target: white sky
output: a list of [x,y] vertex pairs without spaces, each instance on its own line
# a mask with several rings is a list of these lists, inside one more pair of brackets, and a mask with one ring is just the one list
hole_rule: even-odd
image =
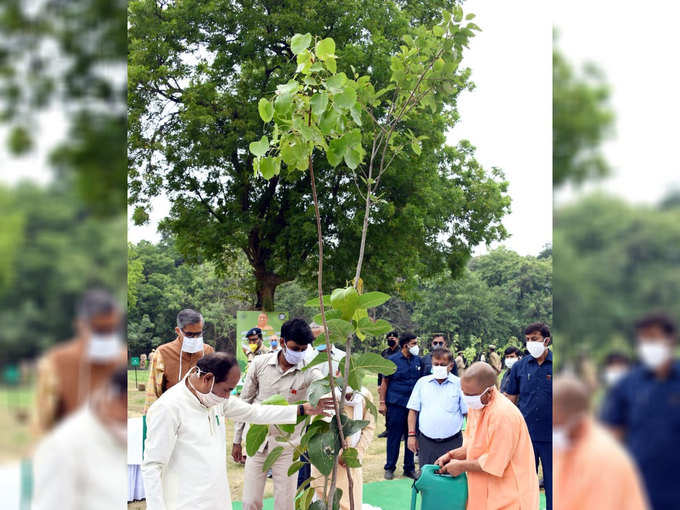
[[680,68],[678,64],[680,3],[666,0],[650,0],[643,2],[604,0],[559,0],[553,10],[554,24],[560,31],[559,45],[564,55],[573,62],[591,61],[601,68],[612,88],[611,104],[617,116],[614,137],[604,145],[604,153],[613,168],[613,175],[597,185],[589,185],[581,190],[567,189],[556,194],[556,205],[567,203],[584,192],[603,189],[637,203],[653,203],[664,197],[669,190],[680,187],[680,159],[677,155],[680,112]]

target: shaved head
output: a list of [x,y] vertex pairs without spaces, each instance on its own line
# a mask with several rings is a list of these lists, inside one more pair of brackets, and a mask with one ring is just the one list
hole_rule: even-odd
[[469,395],[479,394],[491,386],[495,386],[497,379],[497,375],[492,366],[485,362],[475,362],[466,370],[461,379],[461,386],[464,392]]
[[590,400],[589,393],[586,385],[575,377],[570,375],[565,375],[556,377],[553,383],[553,423],[557,425],[561,425],[568,422],[571,418],[589,412]]

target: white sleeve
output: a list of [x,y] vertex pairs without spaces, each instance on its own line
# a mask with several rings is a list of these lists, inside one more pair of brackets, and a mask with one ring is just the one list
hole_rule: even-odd
[[32,506],[32,510],[50,510],[56,508],[76,508],[76,496],[78,492],[76,471],[78,462],[74,462],[73,455],[65,445],[62,436],[53,434],[46,436],[34,455],[33,460],[33,480],[34,490]]
[[235,421],[245,422],[253,424],[295,424],[297,420],[297,406],[290,405],[288,406],[249,404],[238,398],[230,397],[225,404],[222,405],[222,414],[226,417]]
[[173,452],[177,438],[179,423],[179,417],[170,409],[155,402],[150,408],[147,414],[147,434],[142,469],[143,480],[146,494],[147,510],[166,510],[162,479],[162,474]]

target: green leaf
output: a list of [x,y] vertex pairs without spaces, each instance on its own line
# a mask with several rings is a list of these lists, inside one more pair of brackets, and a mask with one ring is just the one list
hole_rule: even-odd
[[388,333],[392,328],[391,324],[384,319],[379,319],[374,322],[369,318],[365,317],[360,320],[358,326],[361,331],[369,335],[375,336],[379,336]]
[[330,392],[330,386],[327,378],[323,378],[312,382],[309,387],[308,396],[309,403],[313,406],[316,406],[322,396]]
[[367,399],[363,399],[366,404],[368,410],[370,411],[373,416],[375,421],[377,422],[378,414],[378,410],[374,403],[371,400]]
[[255,142],[251,142],[249,146],[250,152],[257,156],[261,157],[265,155],[269,148],[269,141],[266,135],[261,137],[260,141]]
[[314,501],[309,507],[309,510],[325,510],[328,508],[327,507],[326,503],[322,500],[316,500],[318,501]]
[[265,98],[261,98],[258,104],[258,108],[259,114],[262,120],[266,123],[272,120],[274,112],[273,106],[271,102]]
[[335,53],[335,41],[331,38],[325,38],[317,43],[315,49],[316,54],[320,59],[325,61],[329,58],[334,57]]
[[331,319],[327,321],[328,330],[330,335],[337,336],[345,339],[354,333],[354,329],[352,324],[346,320],[340,319]]
[[342,93],[335,95],[334,99],[335,105],[345,110],[349,109],[356,101],[357,95],[356,91],[352,88],[346,88]]
[[282,118],[290,116],[292,112],[293,103],[292,98],[292,94],[280,94],[275,98],[274,105],[275,111],[278,116]]
[[[338,310],[327,309],[325,312],[326,318],[326,320],[334,319],[338,319],[342,317],[342,312]],[[315,315],[312,319],[312,320],[318,324],[322,324],[322,318],[320,313]]]
[[246,451],[248,456],[254,456],[257,452],[259,448],[265,440],[267,436],[269,428],[267,425],[250,425],[249,429],[246,436]]
[[[315,297],[305,302],[303,306],[306,307],[315,307],[320,308],[320,302],[319,297]],[[323,297],[323,301],[325,306],[330,306],[330,295],[324,295]]]
[[296,55],[307,49],[310,45],[312,41],[312,36],[309,32],[303,35],[301,34],[296,34],[292,37],[290,45],[292,53]]
[[361,114],[361,109],[358,103],[354,103],[350,108],[350,114],[355,123],[360,126],[362,125]]
[[291,79],[285,84],[278,85],[276,91],[278,95],[291,95],[296,93],[299,89],[299,83],[295,80]]
[[274,405],[285,406],[289,405],[289,403],[285,397],[279,394],[276,394],[268,398],[261,403],[263,405]]
[[278,446],[272,450],[268,455],[263,464],[262,471],[267,472],[281,455],[285,449],[281,446]]
[[357,468],[362,466],[358,458],[358,450],[355,448],[347,448],[343,450],[341,457],[346,465],[352,468]]
[[342,162],[344,155],[345,149],[345,145],[341,139],[334,139],[329,143],[329,147],[326,152],[326,156],[329,163],[332,167],[336,167]]
[[325,61],[325,62],[326,67],[330,73],[335,74],[337,71],[337,65],[335,57],[328,57]]
[[422,150],[421,147],[420,142],[416,140],[412,140],[411,142],[411,146],[413,150],[416,155],[421,155]]
[[[366,427],[370,423],[365,420],[355,420],[351,419],[343,414],[341,416],[341,420],[343,429],[343,433],[346,438],[359,431]],[[337,426],[337,421],[334,420],[333,423]]]
[[330,430],[328,432],[318,434],[311,438],[308,445],[309,458],[311,463],[325,476],[330,475],[334,462],[339,450],[339,442],[336,431]]
[[332,76],[325,82],[325,86],[328,91],[333,94],[341,94],[344,90],[344,86],[347,81],[347,76],[341,72]]
[[280,166],[278,158],[264,157],[260,162],[259,170],[263,178],[269,180],[280,172]]
[[306,463],[301,461],[295,461],[289,468],[287,473],[289,477],[290,476],[299,471]]
[[333,108],[324,112],[321,118],[319,123],[319,127],[322,133],[327,136],[331,135],[336,128],[338,123],[339,115]]
[[[341,311],[345,320],[350,320],[358,305],[359,295],[355,288],[351,286],[344,288],[334,289],[331,294],[331,304],[333,308]],[[352,131],[343,136],[342,140],[346,143],[349,143],[353,140],[351,139]],[[359,134],[359,140],[361,135]]]
[[387,294],[381,292],[373,291],[375,292],[370,292],[360,295],[359,299],[358,308],[371,308],[379,306],[383,304],[389,300],[391,296]]
[[359,355],[356,360],[356,366],[376,374],[391,375],[396,371],[396,365],[391,361],[384,358],[380,354],[367,352]]
[[360,165],[362,158],[362,152],[353,148],[351,148],[345,151],[344,158],[345,162],[350,169],[354,170]]
[[312,96],[311,101],[312,112],[316,115],[319,116],[325,111],[328,104],[328,99],[329,97],[327,93],[317,93]]
[[361,147],[362,135],[359,129],[355,128],[347,132],[343,137],[345,143],[347,147]]
[[327,363],[328,357],[326,352],[320,352],[320,353],[316,355],[312,361],[304,366],[302,370],[303,372],[315,366],[320,365],[324,363]]

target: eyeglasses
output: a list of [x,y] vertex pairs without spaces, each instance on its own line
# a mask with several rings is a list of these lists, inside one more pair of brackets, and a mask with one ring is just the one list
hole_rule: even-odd
[[444,342],[433,342],[433,344],[432,345],[436,347],[442,347],[444,346]]
[[202,330],[197,332],[187,332],[181,329],[183,336],[190,338],[196,338],[202,336],[203,331]]

